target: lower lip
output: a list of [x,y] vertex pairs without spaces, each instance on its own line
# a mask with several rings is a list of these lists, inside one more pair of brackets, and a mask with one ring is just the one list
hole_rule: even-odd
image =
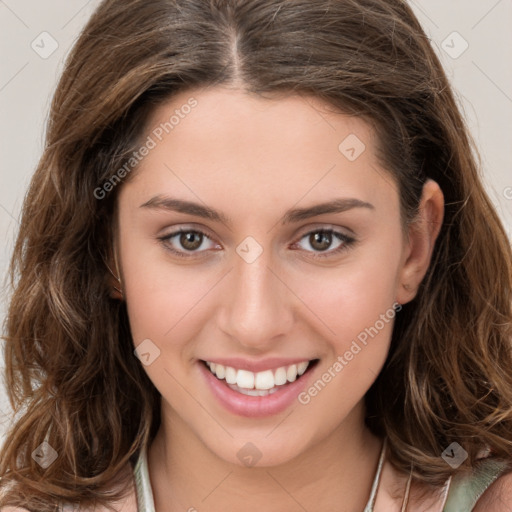
[[198,362],[200,370],[213,394],[224,408],[236,415],[254,418],[259,417],[265,417],[277,414],[287,409],[296,399],[306,386],[310,371],[308,371],[295,381],[286,385],[269,395],[265,396],[248,396],[231,389],[224,380],[220,380],[210,372],[203,362]]

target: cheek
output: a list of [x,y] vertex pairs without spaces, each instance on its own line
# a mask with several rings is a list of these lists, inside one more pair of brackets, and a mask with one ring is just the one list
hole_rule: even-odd
[[[340,267],[308,277],[302,289],[304,300],[321,320],[325,351],[318,378],[299,399],[299,403],[308,406],[307,410],[314,415],[322,415],[327,410],[331,411],[328,423],[332,426],[363,397],[380,372],[388,354],[394,322],[397,313],[394,308],[396,293],[396,281],[400,266],[400,244],[386,243],[384,239],[372,249],[357,252]],[[334,413],[331,404],[337,404]]]
[[328,277],[311,282],[309,295],[305,300],[318,315],[325,327],[322,329],[326,351],[316,380],[298,397],[298,402],[307,410],[310,418],[322,417],[323,428],[327,431],[342,421],[345,416],[364,396],[380,372],[388,354],[394,322],[397,313],[394,308],[396,288],[395,281],[398,264],[391,251],[382,253],[380,258],[361,259],[359,266],[354,265]]
[[[123,268],[125,295],[130,328],[135,348],[139,354],[144,370],[160,393],[173,407],[186,415],[196,412],[195,405],[180,383],[187,382],[192,370],[190,363],[196,352],[196,340],[201,338],[200,331],[211,313],[208,309],[208,302],[204,298],[215,283],[213,276],[199,272],[191,266],[186,270],[171,264],[160,256],[146,257],[153,250],[146,245],[126,240],[123,246]],[[149,353],[149,360],[145,362],[143,357],[144,353]]]
[[[121,244],[125,295],[130,326],[135,346],[145,339],[151,339],[163,352],[187,350],[192,352],[194,340],[201,326],[211,312],[207,311],[209,302],[205,299],[214,287],[219,278],[210,271],[191,265],[178,266],[170,263],[163,250],[156,244],[127,237]],[[178,363],[177,359],[170,358],[165,364],[173,366],[173,362]]]
[[[372,326],[379,320],[382,314],[389,313],[396,298],[396,283],[399,265],[398,251],[386,249],[378,251],[379,257],[370,252],[366,254],[362,252],[339,267],[303,274],[300,296],[315,314],[324,326],[323,332],[339,350],[343,350],[347,342],[358,336],[359,333]],[[389,330],[382,328],[380,321],[378,326],[389,335]]]

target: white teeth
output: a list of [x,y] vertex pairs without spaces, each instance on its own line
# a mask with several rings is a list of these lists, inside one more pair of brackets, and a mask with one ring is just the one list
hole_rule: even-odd
[[297,372],[299,376],[303,374],[307,368],[309,363],[310,362],[302,362],[297,365]]
[[230,388],[242,394],[250,396],[268,396],[266,395],[272,394],[278,390],[277,386],[269,390],[265,390],[249,389],[241,388],[235,385],[229,385]]
[[297,367],[294,363],[294,365],[289,366],[287,370],[287,380],[290,382],[292,382],[296,380],[297,374]]
[[218,379],[223,379],[225,378],[226,369],[223,365],[217,364],[215,368],[215,373]]
[[287,381],[287,375],[286,368],[282,367],[279,367],[275,372],[274,378],[275,384],[276,385],[284,385]]
[[256,373],[255,384],[254,388],[261,390],[267,390],[273,388],[275,384],[274,381],[274,376],[271,370]]
[[237,380],[237,372],[234,368],[230,367],[226,367],[225,378],[226,382],[229,384],[236,384]]
[[250,389],[254,388],[255,374],[252,372],[244,370],[238,370],[236,383],[238,387]]
[[265,396],[275,391],[277,386],[282,386],[289,382],[293,382],[306,371],[309,365],[310,361],[305,361],[285,367],[280,367],[275,370],[267,370],[255,373],[247,370],[236,370],[235,368],[207,361],[206,363],[212,373],[220,380],[225,379],[227,384],[233,389],[245,394],[252,396]]

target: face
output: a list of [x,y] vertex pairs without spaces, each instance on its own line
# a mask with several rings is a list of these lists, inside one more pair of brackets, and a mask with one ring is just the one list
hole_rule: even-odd
[[377,162],[375,133],[363,120],[328,111],[316,98],[293,96],[273,100],[254,98],[240,91],[217,88],[183,92],[153,113],[143,140],[150,149],[119,194],[117,253],[133,339],[150,378],[162,396],[162,414],[176,436],[192,436],[218,457],[240,465],[248,442],[256,446],[263,465],[286,462],[338,432],[362,429],[363,397],[383,366],[388,351],[395,313],[392,304],[407,301],[401,286],[412,251],[401,225],[398,190],[392,178]]

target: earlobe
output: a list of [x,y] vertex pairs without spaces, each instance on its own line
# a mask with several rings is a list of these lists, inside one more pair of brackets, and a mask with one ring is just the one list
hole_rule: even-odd
[[444,216],[444,196],[437,182],[430,179],[424,184],[423,191],[418,210],[418,216],[411,224],[408,231],[409,239],[408,244],[409,248],[407,256],[401,270],[396,299],[399,303],[404,304],[413,300],[428,269],[431,261],[435,243],[441,229]]

